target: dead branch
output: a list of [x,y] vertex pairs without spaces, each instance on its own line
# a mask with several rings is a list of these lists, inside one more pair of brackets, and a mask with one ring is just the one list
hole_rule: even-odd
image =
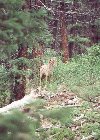
[[41,0],[39,0],[39,1],[45,9],[52,12],[53,13],[55,12],[50,8],[45,5]]
[[80,120],[84,118],[84,114],[82,114],[78,117],[76,117],[73,121],[75,122]]
[[92,132],[92,134],[86,137],[84,137],[80,140],[89,140],[95,138],[96,138],[97,134],[94,132]]

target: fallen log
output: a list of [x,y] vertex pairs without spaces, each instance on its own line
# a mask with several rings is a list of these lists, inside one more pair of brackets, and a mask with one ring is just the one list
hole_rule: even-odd
[[20,109],[24,107],[25,105],[35,102],[38,96],[39,96],[36,92],[35,90],[31,90],[31,93],[29,95],[23,96],[25,97],[17,101],[15,101],[8,105],[2,108],[0,108],[0,113],[7,113],[13,109]]

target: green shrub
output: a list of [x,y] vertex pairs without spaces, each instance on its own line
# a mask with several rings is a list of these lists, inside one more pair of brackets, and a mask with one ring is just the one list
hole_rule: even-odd
[[21,140],[19,139],[28,140],[26,139],[31,140],[35,137],[35,133],[36,127],[37,129],[39,125],[37,121],[37,124],[36,121],[29,118],[25,115],[20,112],[15,112],[8,114],[0,115],[0,140]]
[[50,134],[52,138],[52,140],[63,140],[64,138],[69,140],[73,140],[74,138],[74,131],[73,133],[70,129],[66,128],[52,128],[50,132]]

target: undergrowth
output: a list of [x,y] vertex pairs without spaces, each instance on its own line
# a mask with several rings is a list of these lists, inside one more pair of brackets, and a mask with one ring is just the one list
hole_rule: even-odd
[[100,69],[100,60],[99,62],[100,56],[100,46],[95,45],[90,48],[87,49],[87,53],[83,55],[78,55],[73,58],[67,63],[62,63],[61,59],[58,58],[57,66],[54,71],[54,77],[51,83],[48,83],[48,89],[51,90],[56,91],[60,84],[65,84],[68,89],[69,90],[80,95],[80,96],[84,96],[85,98],[90,97],[99,96],[100,94]]
[[[27,114],[28,119],[24,116],[20,114],[12,116],[0,116],[1,118],[0,124],[1,128],[0,130],[2,138],[0,139],[14,139],[12,138],[18,139],[19,136],[24,137],[24,140],[28,139],[43,140],[62,140],[66,139],[70,140],[74,140],[78,138],[78,133],[80,137],[80,140],[83,136],[87,136],[92,134],[92,133],[96,134],[97,139],[99,139],[100,135],[100,117],[99,112],[90,107],[90,103],[87,101],[80,107],[79,108],[75,107],[70,108],[72,107],[67,108],[67,107],[47,109],[45,108],[46,102],[47,101],[41,100],[37,100],[35,103],[25,107],[26,112],[28,107],[29,108],[29,112]],[[88,49],[86,54],[80,56],[76,56],[69,61],[68,63],[64,64],[58,56],[57,59],[57,66],[54,71],[54,76],[51,83],[48,83],[48,90],[56,91],[60,86],[61,85],[65,85],[66,89],[75,93],[87,100],[90,98],[93,98],[100,95],[100,63],[99,58],[100,60],[100,46],[96,45]],[[74,123],[73,118],[80,117],[81,114],[84,114],[84,118],[85,120],[81,128],[81,119],[79,122],[79,120],[75,122]],[[52,55],[49,55],[50,51],[45,55],[45,64],[52,56],[56,56],[56,55],[52,50]],[[75,127],[77,126],[80,128],[76,131],[72,131],[72,127],[73,123]],[[39,74],[36,74],[38,73],[34,73],[33,76],[34,80],[34,84],[33,85],[35,84],[35,80],[39,78],[40,77],[34,77]],[[52,127],[47,128],[48,124],[46,124],[45,118],[47,121],[47,123],[53,124]],[[45,127],[46,128],[42,128],[42,121],[44,121]],[[40,66],[35,66],[33,63],[32,67],[38,67]],[[37,59],[36,62],[38,61]]]

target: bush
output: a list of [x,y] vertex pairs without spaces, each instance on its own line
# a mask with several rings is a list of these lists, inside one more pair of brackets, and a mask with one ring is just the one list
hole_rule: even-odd
[[35,137],[35,131],[38,126],[38,123],[34,122],[36,121],[33,121],[25,115],[20,112],[14,112],[10,114],[8,114],[0,115],[0,140],[21,140],[19,139],[26,140],[33,140],[31,139]]

